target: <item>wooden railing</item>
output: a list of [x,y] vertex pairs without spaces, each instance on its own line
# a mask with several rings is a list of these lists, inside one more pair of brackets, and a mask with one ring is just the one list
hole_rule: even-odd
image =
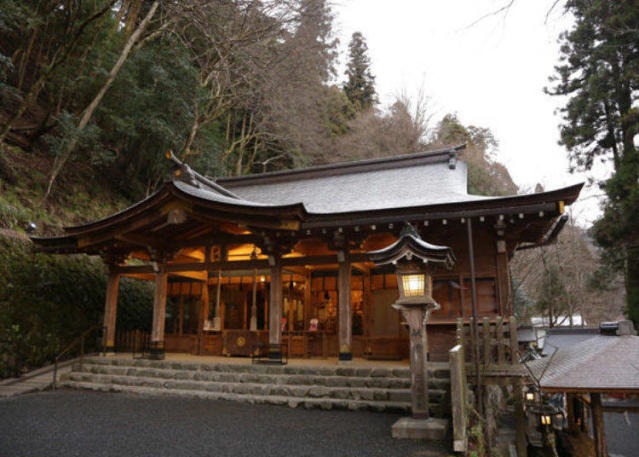
[[[65,357],[71,356],[73,352],[72,351],[76,349],[78,350],[78,362],[81,366],[82,364],[86,349],[85,342],[86,338],[93,332],[99,330],[105,331],[101,325],[94,325],[86,330],[74,340],[62,351],[54,358],[54,364],[52,384],[52,389],[56,391],[57,385],[58,364],[63,361]],[[102,352],[101,344],[98,344],[97,351]]]
[[[455,450],[462,449],[467,440],[468,415],[464,410],[467,406],[461,392],[462,388],[458,387],[459,393],[454,391],[457,381],[453,381],[454,377],[467,375],[466,380],[477,388],[481,397],[482,386],[491,385],[512,385],[515,411],[516,432],[515,437],[517,453],[520,457],[527,456],[526,445],[525,418],[523,410],[522,382],[528,374],[520,362],[518,343],[517,320],[515,316],[510,316],[507,320],[499,316],[491,321],[487,316],[478,323],[478,337],[473,336],[473,320],[465,321],[458,319],[456,333],[457,344],[450,353],[451,379],[451,392],[453,415],[453,425]],[[460,367],[460,360],[465,360],[465,366]],[[475,390],[475,402],[479,397]]]
[[144,332],[140,330],[127,330],[125,331],[120,331],[116,332],[115,347],[118,352],[131,352],[134,357],[138,354],[143,355],[148,350],[150,343],[150,335],[148,332]]
[[478,322],[478,338],[476,339],[472,330],[473,320],[465,322],[461,319],[457,319],[456,342],[464,347],[465,357],[466,362],[474,363],[478,353],[480,365],[519,365],[519,356],[517,326],[517,320],[515,316],[510,316],[507,321],[503,317],[499,316],[491,322],[487,316]]

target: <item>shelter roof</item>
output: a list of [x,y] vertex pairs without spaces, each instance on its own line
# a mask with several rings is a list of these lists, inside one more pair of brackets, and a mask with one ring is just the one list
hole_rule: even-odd
[[579,392],[601,392],[620,391],[639,392],[639,336],[610,336],[596,335],[586,340],[568,347],[558,349],[554,356],[547,357],[530,362],[528,366],[538,380],[541,376],[540,383],[542,390],[562,392],[568,391]]
[[556,328],[556,327],[548,330],[545,337],[544,347],[542,353],[543,356],[551,355],[556,349],[564,349],[599,335],[600,332],[598,328]]
[[[457,160],[456,154],[463,146],[420,153],[394,156],[384,158],[332,164],[308,168],[218,179],[216,183],[231,191],[240,197],[252,201],[262,201],[283,204],[302,203],[310,214],[324,215],[405,208],[411,208],[493,201],[497,202],[511,198],[525,200],[518,196],[485,196],[469,194],[467,188],[468,169],[466,163]],[[565,203],[570,204],[577,198],[581,185],[566,188]],[[553,198],[553,192],[537,194],[538,198]]]

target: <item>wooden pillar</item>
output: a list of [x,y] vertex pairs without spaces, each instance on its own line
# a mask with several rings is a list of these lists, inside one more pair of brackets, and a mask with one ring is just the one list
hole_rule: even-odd
[[517,457],[527,457],[527,443],[526,420],[526,414],[524,410],[523,393],[522,385],[520,380],[516,379],[513,383],[514,411],[515,413],[515,437],[517,453]]
[[311,272],[310,270],[305,273],[304,288],[303,318],[304,325],[303,326],[303,330],[308,330],[310,325],[310,311],[312,296],[312,287]]
[[471,285],[472,316],[471,325],[472,339],[474,340],[473,351],[473,357],[475,376],[475,400],[477,404],[479,414],[483,415],[484,408],[483,407],[484,403],[480,365],[479,336],[478,324],[479,324],[476,284],[476,278],[473,239],[472,225],[471,218],[467,218],[466,222],[467,230],[468,251]]
[[281,328],[283,299],[282,288],[282,268],[279,256],[271,256],[270,259],[271,264],[270,273],[271,278],[270,285],[269,316],[269,356],[272,358],[279,358],[281,354],[281,340],[282,332]]
[[351,350],[352,340],[352,327],[351,304],[351,283],[350,279],[351,273],[351,265],[345,253],[343,253],[344,260],[339,262],[338,273],[338,303],[339,325],[339,360],[346,361],[352,360],[352,354]]
[[161,264],[155,276],[154,302],[153,307],[153,318],[150,351],[150,358],[155,359],[164,359],[164,335],[166,308],[167,284],[168,276],[166,270],[166,264]]
[[115,352],[115,341],[116,319],[120,275],[115,272],[115,265],[109,265],[109,270],[107,282],[104,316],[103,342],[102,340],[103,350],[106,354]]
[[428,346],[426,328],[425,322],[427,321],[430,310],[420,307],[399,307],[409,327],[410,351],[411,394],[412,417],[416,419],[427,419],[429,416],[429,399],[427,369],[427,362]]
[[577,424],[575,410],[576,395],[573,393],[566,393],[566,408],[567,424],[567,428],[568,432],[572,433],[576,433],[579,428]]
[[363,281],[363,312],[364,316],[363,321],[363,334],[365,338],[369,338],[372,334],[373,324],[373,311],[372,307],[373,305],[372,286],[371,288],[372,281],[372,277],[371,272],[369,269],[364,276]]
[[600,393],[591,393],[591,405],[593,425],[593,429],[595,444],[595,453],[596,457],[608,457],[605,435],[605,428],[603,416],[603,412]]
[[179,316],[178,327],[178,331],[179,337],[183,335],[184,326],[183,328],[184,320],[184,295],[180,289],[179,308]]
[[254,269],[253,275],[252,288],[251,315],[250,313],[250,331],[258,331],[257,324],[257,269]]
[[209,319],[210,304],[209,300],[208,279],[202,283],[200,306],[200,310],[198,324],[199,322],[198,335],[199,337],[198,354],[202,354],[204,350],[204,330],[206,323]]
[[213,330],[218,331],[222,331],[221,303],[221,291],[222,273],[221,268],[218,272],[216,291],[216,301],[214,310],[213,325]]
[[497,224],[495,227],[497,237],[496,246],[496,284],[499,312],[500,315],[509,315],[511,312],[508,305],[509,304],[510,284],[508,265],[508,256],[506,242],[504,238],[505,232],[505,225],[501,224]]

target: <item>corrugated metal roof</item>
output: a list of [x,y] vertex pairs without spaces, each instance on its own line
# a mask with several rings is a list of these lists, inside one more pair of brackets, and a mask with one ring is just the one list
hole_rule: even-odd
[[574,345],[557,350],[553,357],[548,357],[531,362],[527,365],[538,379],[543,372],[543,377],[540,381],[541,389],[563,390],[605,391],[614,390],[630,390],[639,391],[639,336],[605,336],[597,335]]

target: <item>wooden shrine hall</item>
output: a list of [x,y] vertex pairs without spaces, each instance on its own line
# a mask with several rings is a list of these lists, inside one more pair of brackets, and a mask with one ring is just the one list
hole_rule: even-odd
[[275,356],[286,348],[292,357],[320,357],[398,359],[408,357],[408,334],[399,312],[390,307],[399,294],[393,268],[377,268],[366,253],[385,247],[396,240],[405,223],[411,223],[426,242],[451,247],[457,260],[453,269],[438,271],[433,277],[433,296],[442,308],[433,313],[427,325],[430,360],[447,360],[447,352],[454,344],[456,319],[472,316],[471,271],[475,274],[477,311],[480,317],[509,316],[512,312],[508,263],[515,250],[552,243],[565,222],[564,208],[575,201],[583,185],[527,195],[499,196],[470,195],[467,191],[467,165],[457,157],[463,146],[428,152],[228,178],[206,178],[171,156],[174,166],[171,176],[154,194],[128,208],[102,220],[65,228],[62,237],[31,237],[39,251],[54,253],[82,253],[101,256],[108,267],[103,344],[113,351],[116,335],[116,319],[119,278],[127,276],[155,282],[150,354],[160,359],[166,350],[206,355],[251,355],[261,343]]

